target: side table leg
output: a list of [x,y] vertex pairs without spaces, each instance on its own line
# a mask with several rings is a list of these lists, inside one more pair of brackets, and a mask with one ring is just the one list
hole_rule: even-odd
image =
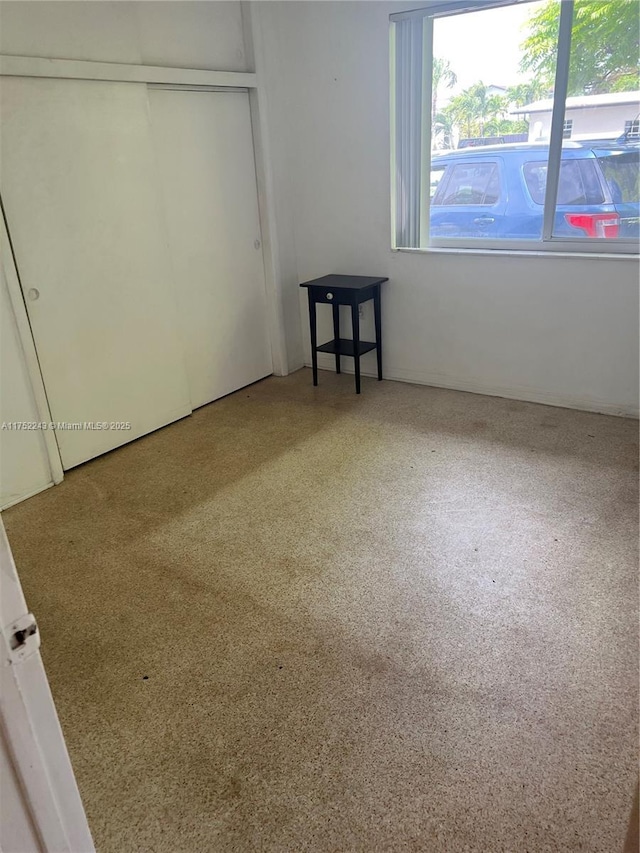
[[[339,304],[335,303],[333,305],[333,322],[334,338],[336,342],[336,346],[339,346],[340,333]],[[340,353],[337,350],[335,354],[336,373],[340,375],[341,371]]]
[[360,364],[359,341],[359,324],[358,305],[353,302],[351,306],[352,322],[352,332],[354,352],[355,383],[356,387],[356,394],[361,394]]
[[378,285],[374,292],[374,311],[375,323],[376,345],[378,380],[382,380],[382,353],[381,330],[381,304],[380,285]]
[[312,294],[312,290],[310,287],[308,291],[309,306],[310,328],[311,351],[312,361],[313,383],[314,387],[318,385],[317,349],[316,313],[316,303]]

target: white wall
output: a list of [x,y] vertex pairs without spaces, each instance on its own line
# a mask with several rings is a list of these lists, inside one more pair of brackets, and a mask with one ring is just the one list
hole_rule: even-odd
[[[635,119],[638,114],[638,106],[631,104],[610,106],[598,106],[586,108],[572,108],[566,110],[565,118],[573,121],[571,139],[607,138],[616,140],[624,131],[626,121]],[[550,139],[552,112],[531,113],[529,117],[529,141],[546,140]]]
[[263,211],[269,209],[268,231],[271,242],[271,257],[267,259],[267,274],[272,273],[279,303],[278,307],[285,332],[283,352],[283,372],[295,370],[303,366],[304,356],[300,318],[298,287],[299,282],[295,246],[292,197],[294,176],[289,159],[289,136],[292,130],[292,105],[282,84],[290,72],[290,59],[283,53],[277,22],[269,13],[270,2],[250,2],[251,14],[246,16],[247,28],[259,83],[258,99],[260,114],[259,135],[265,163]]
[[25,2],[21,0],[3,0],[0,4],[0,54],[25,55],[62,59],[73,59],[237,71],[247,71],[242,28],[241,6],[239,2],[194,2],[190,0],[125,2],[80,2],[73,0],[44,0],[40,2]]
[[[309,364],[307,304],[296,283],[332,272],[390,276],[383,294],[384,361],[386,377],[614,413],[638,413],[638,268],[634,260],[616,259],[488,256],[438,253],[420,254],[390,252],[389,147],[389,14],[401,5],[382,2],[261,2],[258,9],[265,50],[265,68],[257,68],[267,88],[271,145],[275,152],[274,174],[281,218],[292,234],[284,249],[298,275],[284,282],[287,305],[298,299],[305,346],[304,360]],[[288,317],[290,368],[300,366],[303,356],[294,344],[300,328]],[[373,374],[373,354],[363,360]],[[322,334],[331,337],[327,318]],[[323,363],[332,368],[331,355]],[[371,326],[370,312],[363,323]]]

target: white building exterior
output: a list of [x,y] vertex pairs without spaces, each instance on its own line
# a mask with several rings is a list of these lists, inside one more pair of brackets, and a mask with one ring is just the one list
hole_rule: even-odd
[[[587,139],[617,139],[630,127],[629,123],[636,122],[632,128],[637,137],[640,114],[640,90],[616,93],[567,97],[565,113],[565,138],[576,140]],[[548,141],[550,136],[553,99],[544,99],[512,110],[510,114],[525,117],[529,123],[529,141]]]

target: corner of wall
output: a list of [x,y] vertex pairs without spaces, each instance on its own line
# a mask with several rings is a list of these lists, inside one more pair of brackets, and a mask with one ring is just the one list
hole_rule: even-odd
[[248,63],[254,68],[258,81],[258,87],[252,98],[252,118],[256,150],[256,166],[265,263],[266,286],[270,304],[270,322],[275,375],[284,375],[303,366],[302,332],[298,304],[298,279],[293,230],[293,217],[287,166],[286,135],[280,132],[286,123],[278,97],[280,78],[277,58],[281,48],[274,19],[278,4],[242,1],[241,5],[245,48]]

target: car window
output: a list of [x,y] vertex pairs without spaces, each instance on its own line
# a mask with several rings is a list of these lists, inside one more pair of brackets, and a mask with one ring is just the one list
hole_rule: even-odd
[[445,165],[434,165],[431,170],[430,177],[430,198],[434,199],[433,198],[436,191],[444,174],[446,167]]
[[598,160],[608,184],[614,203],[640,202],[640,151],[618,153],[605,156],[598,156]]
[[433,199],[433,205],[493,205],[499,200],[499,173],[497,163],[472,163],[456,164],[450,168],[450,174],[447,181],[440,182]]
[[[562,160],[559,176],[557,205],[587,205],[602,204],[605,200],[598,176],[596,164],[594,159]],[[534,203],[543,205],[546,186],[547,166],[546,162],[531,162],[524,164],[523,173],[528,190]]]

